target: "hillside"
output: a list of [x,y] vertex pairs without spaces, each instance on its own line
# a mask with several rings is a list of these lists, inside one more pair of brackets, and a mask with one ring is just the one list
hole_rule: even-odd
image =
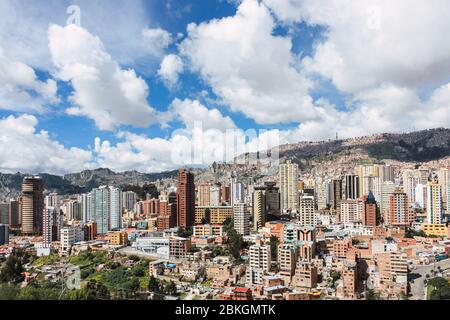
[[[383,162],[406,165],[410,166],[437,161],[446,165],[450,164],[450,129],[434,129],[402,134],[383,134],[344,140],[313,142],[302,142],[281,146],[279,150],[280,162],[289,159],[299,164],[302,175],[306,177],[326,178],[340,175],[350,171],[357,164]],[[177,171],[172,171],[160,173],[146,174],[133,171],[118,173],[105,168],[94,170],[88,170],[63,176],[41,174],[47,191],[62,194],[72,194],[86,192],[101,185],[115,185],[121,187],[129,185],[141,185],[158,181],[166,185],[175,182]],[[252,164],[246,165],[244,159],[257,156],[253,154],[238,156],[236,163],[226,164],[219,164],[215,163],[205,169],[195,169],[196,181],[216,181],[223,182],[228,181],[232,174],[239,176],[241,180],[260,181],[276,178],[277,168],[267,168],[262,164]],[[12,174],[0,174],[0,199],[8,195],[15,196],[19,194],[21,182],[25,174],[20,173]]]

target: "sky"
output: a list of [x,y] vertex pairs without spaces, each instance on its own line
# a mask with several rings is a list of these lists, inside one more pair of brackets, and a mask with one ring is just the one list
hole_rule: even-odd
[[102,167],[118,171],[160,172],[187,165],[202,166],[217,161],[228,161],[242,152],[263,150],[279,144],[330,139],[356,137],[379,133],[402,132],[450,126],[450,39],[447,34],[450,29],[450,4],[445,0],[358,0],[146,0],[0,0],[0,172],[48,173],[63,174]]

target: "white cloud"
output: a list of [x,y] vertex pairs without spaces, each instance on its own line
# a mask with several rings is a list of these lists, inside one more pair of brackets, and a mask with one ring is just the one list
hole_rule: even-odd
[[165,49],[169,47],[173,40],[172,35],[168,32],[160,28],[156,28],[152,29],[148,28],[142,29],[142,36],[144,39],[144,45],[147,46],[147,50],[151,53],[156,56],[162,56]]
[[245,0],[239,7],[235,16],[188,26],[188,37],[180,45],[181,54],[188,58],[192,71],[199,72],[202,77],[212,88],[217,95],[236,112],[241,112],[261,125],[285,122],[297,122],[314,118],[315,114],[311,97],[307,94],[312,83],[297,70],[298,60],[291,52],[292,44],[290,38],[272,35],[275,25],[273,18],[266,7],[255,0]]
[[426,2],[419,0],[399,0],[395,1],[385,0],[361,0],[357,1],[345,0],[263,0],[271,7],[281,20],[288,22],[303,20],[312,25],[320,25],[326,28],[324,43],[317,44],[313,58],[305,60],[305,66],[311,71],[316,72],[331,80],[339,90],[352,93],[373,88],[387,83],[402,87],[414,88],[428,82],[435,83],[448,81],[448,71],[450,67],[450,42],[446,31],[450,29],[450,8],[447,0],[431,0]]
[[43,112],[47,105],[58,103],[56,82],[51,79],[44,81],[39,81],[34,70],[25,64],[17,61],[12,61],[5,56],[0,47],[0,109],[25,112]]
[[99,36],[102,40],[106,49],[116,61],[122,64],[137,66],[146,65],[141,71],[146,71],[150,62],[161,58],[162,53],[159,49],[162,43],[156,42],[151,43],[143,34],[156,17],[151,16],[152,12],[146,10],[148,6],[147,1],[137,0],[130,1],[126,0],[99,0],[95,1],[81,0],[74,1],[70,0],[49,0],[45,2],[21,0],[1,0],[0,5],[0,42],[4,48],[8,50],[8,56],[25,63],[34,68],[47,69],[52,68],[51,58],[47,39],[48,26],[52,24],[65,25],[69,15],[66,11],[69,6],[74,4],[78,5],[81,11],[81,26],[91,33]]
[[94,120],[98,128],[102,130],[112,130],[121,125],[131,125],[141,127],[147,127],[154,121],[155,110],[147,103],[148,87],[145,81],[136,75],[135,71],[131,69],[125,70],[120,67],[105,50],[100,39],[92,35],[84,29],[74,25],[64,27],[53,25],[49,27],[49,45],[53,62],[57,70],[57,76],[64,81],[70,81],[74,89],[73,95],[69,98],[75,106],[67,110],[69,114],[86,116]]
[[160,68],[158,71],[158,74],[167,86],[170,88],[174,87],[178,83],[179,75],[183,71],[184,67],[182,59],[178,56],[173,54],[168,54],[170,55],[165,56],[161,63]]
[[89,167],[92,155],[90,151],[86,151],[78,148],[67,148],[57,142],[52,141],[46,131],[36,131],[36,127],[38,123],[37,119],[33,116],[24,114],[18,117],[10,116],[0,119],[0,149],[6,151],[0,153],[0,172],[6,172],[13,173],[19,171],[29,173],[50,173],[63,174],[69,172],[79,171]]
[[196,100],[187,99],[183,100],[175,99],[168,110],[184,123],[186,128],[187,129],[192,131],[197,123],[200,123],[204,130],[215,129],[222,131],[229,129],[235,129],[236,127],[232,119],[227,116],[223,116],[219,110],[215,109],[209,109]]

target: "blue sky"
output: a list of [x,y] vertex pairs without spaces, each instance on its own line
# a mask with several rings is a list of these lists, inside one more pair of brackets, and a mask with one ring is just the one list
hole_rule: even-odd
[[[301,0],[210,0],[192,1],[170,0],[95,1],[43,0],[33,2],[0,0],[0,148],[16,147],[10,155],[0,156],[0,172],[21,171],[63,173],[102,166],[121,171],[134,169],[147,172],[166,170],[195,163],[174,161],[173,151],[194,146],[194,121],[201,122],[205,130],[249,129],[266,130],[281,143],[334,138],[336,132],[343,138],[383,132],[397,132],[448,126],[450,94],[450,44],[443,30],[449,22],[450,7],[445,1],[433,0],[424,15],[420,0],[412,9],[406,0],[393,4],[380,0],[373,2],[363,0],[355,4],[339,0],[330,5],[323,1]],[[223,142],[204,140],[205,145],[216,147],[217,155],[204,155],[198,165],[230,159],[224,156]],[[68,24],[66,20],[75,16],[66,9],[75,4],[80,11],[80,25]],[[34,157],[22,161],[19,149],[35,149]],[[261,148],[261,136],[245,146],[250,152]]]

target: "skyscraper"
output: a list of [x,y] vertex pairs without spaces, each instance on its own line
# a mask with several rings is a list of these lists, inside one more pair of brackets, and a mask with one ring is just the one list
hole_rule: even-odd
[[310,226],[314,227],[316,223],[315,214],[315,200],[313,196],[305,195],[304,195],[300,197],[299,204],[299,220],[302,226]]
[[123,228],[122,227],[122,191],[117,188],[111,187],[109,188],[110,192],[110,212],[109,216],[110,220],[109,222],[110,230],[119,229]]
[[266,210],[265,188],[256,188],[254,192],[253,193],[253,206],[252,204],[253,212],[253,229],[256,231],[260,228],[264,226],[265,222]]
[[136,193],[132,191],[127,191],[122,193],[122,208],[128,211],[133,211],[134,209],[134,207],[137,201]]
[[249,216],[247,212],[247,207],[245,203],[235,203],[233,207],[233,216],[234,228],[238,234],[245,235],[249,235]]
[[351,199],[355,200],[359,198],[360,194],[359,193],[359,176],[351,174],[349,174],[345,176],[345,199]]
[[292,211],[297,210],[298,206],[298,187],[297,183],[298,173],[298,165],[294,164],[290,161],[288,161],[284,164],[280,164],[279,171],[280,200],[280,206],[281,210],[286,211]]
[[441,185],[434,182],[430,182],[427,186],[427,216],[428,224],[442,224],[442,190]]
[[331,187],[331,207],[335,210],[339,208],[340,208],[340,204],[342,199],[342,180],[340,179],[334,179],[336,180],[332,180]]
[[111,206],[110,199],[110,194],[108,186],[102,186],[92,190],[91,195],[92,214],[91,218],[97,225],[97,234],[106,234],[109,230],[109,220],[110,204]]
[[399,191],[395,191],[390,197],[389,223],[392,226],[409,226],[412,221],[409,208],[409,200],[407,194],[403,192]]
[[22,188],[22,233],[29,235],[42,235],[42,217],[44,208],[43,185],[42,177],[36,176],[26,177],[23,179]]
[[177,226],[183,228],[187,228],[191,227],[194,223],[195,215],[195,195],[194,174],[186,169],[180,169],[178,175],[177,202]]
[[231,204],[233,207],[234,203],[239,203],[244,202],[244,188],[242,184],[242,183],[237,181],[237,178],[233,177],[231,183]]
[[198,198],[197,205],[200,206],[210,206],[211,204],[210,200],[211,190],[211,184],[209,183],[203,183],[198,186]]

